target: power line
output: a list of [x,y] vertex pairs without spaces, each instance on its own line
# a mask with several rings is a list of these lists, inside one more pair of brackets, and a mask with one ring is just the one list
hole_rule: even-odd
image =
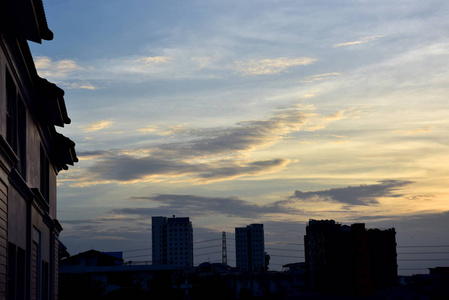
[[264,248],[267,250],[272,250],[285,251],[289,251],[293,252],[304,251],[301,249],[289,249],[273,248]]
[[215,254],[221,254],[221,251],[215,251],[217,252],[212,252],[200,254],[195,254],[195,256],[201,256]]
[[399,254],[402,255],[417,254],[427,254],[425,255],[430,254],[449,254],[449,252],[406,252],[404,253],[397,253],[399,256]]
[[[432,248],[432,247],[436,248],[440,247],[444,248],[445,247],[449,247],[449,245],[405,245],[399,246],[398,244],[397,248]],[[281,242],[277,241],[270,242],[266,241],[265,243],[267,244],[286,245],[291,245],[304,246],[304,244],[300,243]],[[143,248],[139,249],[124,250],[114,251],[111,252],[122,252],[124,253],[129,252],[134,252],[147,250],[151,250],[153,248]],[[217,239],[212,239],[193,242],[195,244],[204,243],[214,241],[221,241],[221,238],[215,238]],[[236,239],[232,238],[227,237],[228,240],[234,240]],[[229,244],[229,246],[233,247],[236,245]]]
[[150,255],[138,255],[136,256],[126,256],[126,259],[132,258],[143,257],[152,256]]
[[284,242],[275,241],[273,242],[264,242],[267,244],[271,244],[286,245],[296,245],[303,246],[305,245],[300,243],[296,243]]
[[443,259],[398,259],[398,261],[449,261],[449,259],[447,258]]
[[194,249],[195,251],[204,249],[216,247],[220,247],[222,245],[214,245],[210,246],[207,246],[199,248],[196,248]]
[[404,246],[397,246],[397,248],[423,248],[440,247],[449,247],[449,245],[406,245]]
[[292,258],[306,258],[303,256],[295,256],[279,255],[273,255],[269,254],[271,258],[272,257],[277,257]]
[[196,244],[209,242],[214,241],[221,241],[221,238],[217,238],[219,239],[214,239],[199,241],[195,242],[195,241],[192,243]]
[[[136,249],[130,250],[114,251],[111,252],[122,252],[124,253],[129,252],[134,252],[147,250],[151,250],[153,248],[144,248],[142,249]],[[108,250],[107,252],[109,252]]]

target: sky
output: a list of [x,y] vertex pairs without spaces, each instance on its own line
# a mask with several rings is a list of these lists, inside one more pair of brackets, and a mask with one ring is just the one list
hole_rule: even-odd
[[408,0],[276,1],[132,0],[126,1],[44,0],[47,22],[54,35],[54,40],[30,45],[39,75],[63,88],[71,124],[57,130],[75,141],[79,163],[58,175],[58,218],[64,229],[59,237],[72,255],[91,249],[103,251],[124,251],[125,260],[142,261],[151,259],[151,216],[190,217],[194,228],[195,265],[205,261],[221,262],[221,237],[223,230],[227,235],[228,264],[235,265],[234,228],[256,223],[264,223],[266,250],[271,257],[270,270],[281,270],[284,263],[304,261],[303,239],[308,219],[332,219],[342,224],[365,223],[368,228],[396,228],[399,274],[428,273],[428,267],[449,265],[449,134],[449,18],[449,2]]

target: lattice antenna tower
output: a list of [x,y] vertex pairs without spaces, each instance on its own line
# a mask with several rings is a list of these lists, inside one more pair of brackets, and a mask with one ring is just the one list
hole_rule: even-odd
[[227,264],[227,254],[226,237],[226,232],[223,231],[222,234],[222,262],[223,264]]

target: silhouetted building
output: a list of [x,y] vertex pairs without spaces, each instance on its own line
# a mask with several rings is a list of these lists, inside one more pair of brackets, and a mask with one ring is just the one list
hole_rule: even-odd
[[101,252],[94,250],[90,250],[85,252],[77,254],[61,260],[60,265],[61,268],[69,266],[93,267],[106,266],[111,266],[122,265],[123,261],[122,256],[122,252],[118,253],[119,252],[109,253],[105,252]]
[[339,224],[332,220],[310,220],[306,228],[305,245],[305,253],[308,284],[310,292],[321,292],[326,294],[339,295],[365,296],[390,287],[397,283],[397,260],[395,234],[394,228],[385,230],[373,229],[366,230],[364,223],[353,224],[349,226]]
[[237,268],[243,271],[248,271],[250,272],[266,270],[266,261],[264,243],[264,233],[263,224],[252,224],[245,227],[235,228],[235,241],[236,263]]
[[152,218],[152,263],[155,265],[163,264],[184,267],[189,267],[193,266],[193,231],[192,224],[188,217],[177,217],[173,216],[172,218],[157,216]]
[[56,217],[56,176],[62,170],[77,161],[73,141],[56,132],[55,126],[63,126],[70,123],[63,97],[64,91],[46,80],[39,77],[29,48],[28,41],[40,43],[44,40],[50,40],[54,37],[47,25],[42,0],[7,0],[0,3],[0,299],[57,299],[58,282],[59,244],[58,237],[62,228]]
[[[449,299],[449,267],[437,267],[433,268],[429,268],[429,274],[423,274],[413,275],[411,278],[411,282],[408,287],[421,296],[420,300],[421,299]],[[422,295],[426,295],[426,298],[422,297]],[[416,296],[415,299],[419,299]]]
[[[183,268],[177,268],[173,266],[163,265],[156,266],[149,264],[142,264],[129,262],[123,263],[122,252],[101,252],[94,250],[90,250],[62,260],[60,264],[60,299],[64,300],[95,299],[160,299],[164,297],[153,297],[148,293],[150,288],[154,289],[155,284],[158,289],[164,290],[168,295],[172,286],[173,279],[180,277],[173,275],[177,272],[182,272]],[[150,284],[155,277],[163,277],[164,282],[159,281],[154,284]],[[118,297],[116,294],[126,290],[126,297],[122,296]],[[170,277],[164,275],[168,273]],[[171,278],[166,282],[166,278]],[[146,297],[142,297],[145,293]]]

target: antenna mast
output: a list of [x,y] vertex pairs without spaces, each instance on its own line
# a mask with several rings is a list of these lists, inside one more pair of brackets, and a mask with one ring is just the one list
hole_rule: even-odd
[[227,254],[226,237],[226,232],[223,231],[222,234],[222,262],[223,264],[227,264]]

